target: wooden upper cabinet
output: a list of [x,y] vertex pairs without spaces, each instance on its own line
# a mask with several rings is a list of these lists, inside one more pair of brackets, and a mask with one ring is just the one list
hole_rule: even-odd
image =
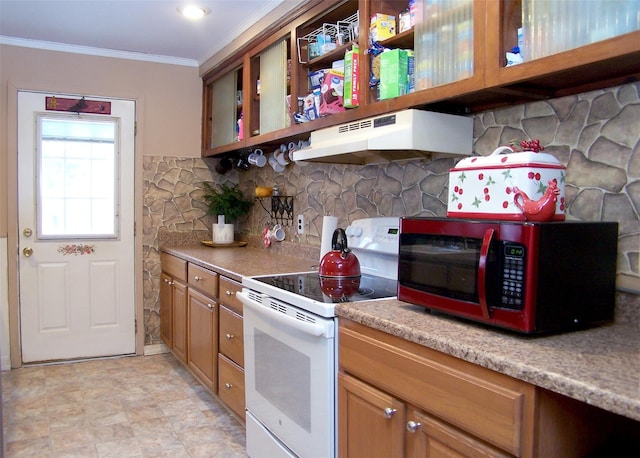
[[243,124],[243,102],[245,93],[243,85],[243,71],[242,60],[237,60],[225,67],[225,70],[210,78],[205,78],[203,91],[202,138],[203,155],[214,155],[220,152],[242,148],[245,144]]
[[[415,58],[415,92],[379,100],[377,87],[369,85],[372,64],[369,46],[371,16],[377,13],[395,15],[398,30],[398,17],[409,5],[409,0],[312,0],[264,34],[205,77],[203,145],[203,155],[212,156],[258,146],[269,152],[281,144],[308,138],[312,131],[408,108],[418,108],[456,114],[467,114],[513,104],[558,97],[622,84],[640,78],[640,29],[617,33],[608,25],[594,24],[568,27],[574,34],[586,28],[594,41],[507,67],[505,53],[518,44],[518,31],[523,25],[544,23],[543,19],[529,14],[529,0],[449,0],[445,2],[416,1],[419,5],[413,28],[379,42],[387,48],[413,49]],[[298,102],[313,90],[309,82],[309,73],[330,68],[355,44],[359,46],[359,106],[307,122],[296,123],[291,115],[300,109]],[[219,111],[214,92],[214,82],[239,68],[242,76],[232,80],[243,89],[244,140],[219,145],[213,140],[213,120]],[[587,8],[579,2],[552,2],[556,8]],[[274,54],[277,73],[266,72],[265,63],[270,61]],[[357,19],[358,26],[351,27],[352,34],[347,34],[339,27]],[[289,100],[291,113],[282,114],[283,99]],[[623,11],[617,13],[628,22],[638,18]],[[573,24],[573,17],[555,12],[552,17],[562,17]],[[334,36],[335,44],[326,45],[325,35]],[[225,123],[238,114],[225,115]],[[550,29],[557,21],[548,20]],[[319,44],[317,34],[324,36]],[[552,42],[563,41],[553,36]]]
[[[561,42],[553,53],[533,59],[528,56],[526,46],[524,51],[525,63],[506,67],[505,53],[518,44],[517,35],[518,28],[523,27],[523,9],[527,10],[524,1],[514,1],[502,0],[494,2],[490,1],[486,3],[486,81],[481,96],[481,105],[500,105],[552,98],[618,85],[637,79],[640,75],[640,30],[623,33],[603,39],[598,38],[614,33],[601,24],[589,24],[583,19],[569,19],[570,9],[564,13],[560,33],[548,33],[546,41]],[[565,40],[560,36],[565,29],[567,33],[576,33],[587,28],[594,42],[571,48],[571,40]],[[589,2],[557,2],[556,7],[576,8],[582,12],[589,7],[603,7]],[[553,28],[553,23],[549,22],[548,27]]]

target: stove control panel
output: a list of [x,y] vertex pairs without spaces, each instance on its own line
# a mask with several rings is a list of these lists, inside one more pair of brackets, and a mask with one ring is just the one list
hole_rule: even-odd
[[399,242],[399,217],[377,217],[375,218],[370,218],[355,220],[347,227],[346,232],[348,240],[348,247],[354,250],[363,250],[376,252],[386,254],[397,255]]

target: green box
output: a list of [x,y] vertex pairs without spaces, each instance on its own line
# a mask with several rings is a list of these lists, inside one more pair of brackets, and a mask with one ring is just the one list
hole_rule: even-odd
[[406,50],[398,49],[387,51],[380,54],[380,83],[379,96],[380,100],[397,97],[407,93],[408,81],[408,54]]
[[358,46],[354,45],[352,50],[347,51],[345,55],[344,94],[344,106],[347,108],[353,108],[359,106],[359,50]]

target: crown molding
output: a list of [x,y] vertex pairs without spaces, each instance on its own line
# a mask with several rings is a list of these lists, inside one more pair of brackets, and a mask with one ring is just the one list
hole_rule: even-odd
[[72,45],[28,39],[4,36],[0,35],[0,44],[62,52],[115,58],[158,63],[185,66],[198,68],[199,64],[197,60],[150,54],[90,47],[86,46]]

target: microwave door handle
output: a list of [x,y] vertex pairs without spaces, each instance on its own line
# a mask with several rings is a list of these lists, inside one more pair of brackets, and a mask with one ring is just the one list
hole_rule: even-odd
[[486,290],[486,275],[487,259],[491,242],[495,233],[495,229],[487,229],[484,235],[480,252],[477,277],[478,286],[479,302],[483,318],[486,319],[491,319],[491,314],[487,303]]

